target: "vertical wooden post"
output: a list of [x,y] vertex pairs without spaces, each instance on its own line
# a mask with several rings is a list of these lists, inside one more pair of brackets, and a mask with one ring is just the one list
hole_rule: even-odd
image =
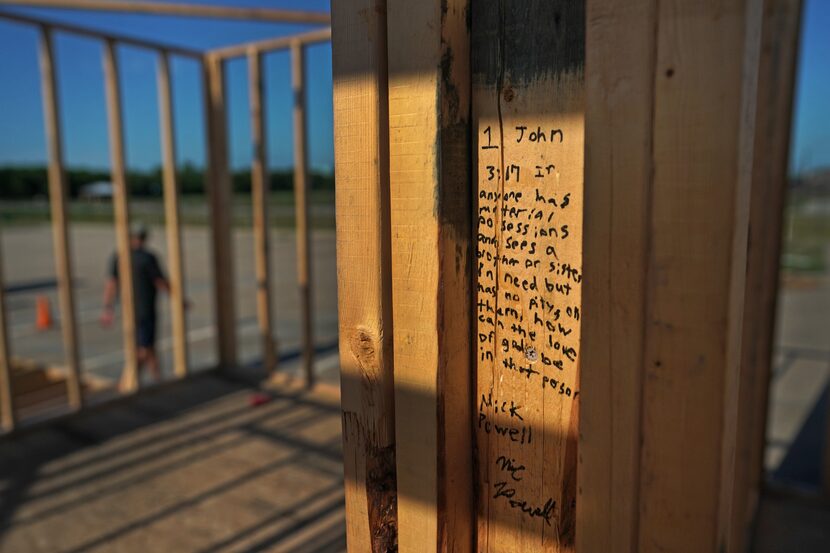
[[789,154],[794,87],[798,56],[802,0],[765,0],[759,75],[752,191],[750,207],[749,247],[747,265],[746,303],[742,366],[745,386],[741,389],[739,426],[746,429],[739,438],[736,472],[736,490],[745,482],[750,488],[746,514],[751,517],[756,510],[763,479],[763,469],[769,392],[778,290],[783,217],[788,185]]
[[545,2],[474,2],[472,18],[474,152],[477,159],[477,329],[476,334],[477,388],[475,397],[479,484],[478,546],[480,551],[573,551],[579,396],[582,268],[582,213],[584,130],[584,3],[561,0]]
[[337,179],[336,202],[339,342],[342,392],[344,465],[346,497],[347,543],[350,551],[379,553],[392,550],[397,542],[397,529],[393,371],[393,346],[389,209],[389,150],[387,84],[386,0],[345,0],[332,3],[333,94],[334,110],[334,150]]
[[692,7],[648,1],[587,0],[587,89],[584,269],[585,279],[582,327],[581,408],[576,539],[578,552],[694,552],[733,551],[730,547],[739,396],[749,214],[762,1],[734,0]]
[[107,39],[104,44],[104,54],[103,58],[108,120],[108,127],[113,193],[113,201],[118,264],[119,285],[122,310],[122,322],[125,362],[122,381],[126,392],[135,392],[140,386],[138,371],[135,329],[135,313],[130,231],[129,192],[126,176],[120,88],[118,74],[117,55],[114,41]]
[[207,184],[212,234],[212,268],[214,276],[214,287],[217,328],[217,343],[219,363],[222,370],[232,371],[237,365],[236,342],[236,316],[234,290],[233,255],[231,227],[232,199],[230,177],[228,167],[224,71],[224,61],[216,56],[207,55],[203,63],[207,138]]
[[308,387],[312,386],[314,382],[313,366],[314,360],[313,313],[313,284],[311,274],[311,246],[309,225],[307,135],[305,96],[304,47],[300,42],[292,42],[291,47],[291,65],[292,85],[294,101],[293,116],[294,142],[294,186],[296,215],[297,263],[300,297],[303,361]]
[[276,368],[277,360],[272,315],[268,212],[269,180],[268,176],[265,122],[265,110],[263,100],[262,54],[258,51],[252,48],[248,54],[248,64],[251,128],[253,147],[253,156],[251,173],[255,267],[257,283],[257,311],[262,339],[263,361],[264,369],[270,373]]
[[651,188],[652,109],[655,72],[655,13],[653,0],[637,0],[630,2],[587,2],[587,65],[594,69],[586,75],[586,142],[590,144],[585,153],[584,262],[583,312],[586,320],[591,318],[596,323],[583,329],[581,387],[587,394],[581,399],[578,479],[591,487],[578,496],[577,541],[578,551],[636,553],[639,549],[638,539],[640,476],[640,438],[641,394],[644,357],[643,346],[647,329],[645,311],[647,290],[643,284],[649,243],[649,196]]
[[77,410],[83,406],[83,393],[81,384],[79,348],[76,327],[76,319],[72,272],[71,246],[68,234],[66,202],[67,189],[63,162],[62,143],[56,75],[54,64],[54,52],[51,31],[48,27],[42,27],[40,33],[40,52],[41,80],[49,163],[48,172],[50,207],[61,318],[61,327],[67,370],[67,392],[68,402],[71,408]]
[[801,0],[765,0],[759,67],[756,118],[750,211],[740,389],[733,500],[733,529],[730,551],[745,551],[747,534],[756,513],[763,480],[763,463],[766,440],[766,418],[772,359],[779,274],[782,224],[788,180],[789,156],[793,94],[798,52]]
[[175,133],[174,129],[172,96],[170,78],[169,57],[166,51],[159,52],[157,81],[158,85],[161,139],[163,166],[163,179],[166,231],[167,235],[172,333],[173,342],[174,370],[177,377],[182,378],[187,375],[188,369],[187,328],[186,329],[184,276],[182,252],[179,196],[180,192],[177,180],[176,167]]
[[399,546],[401,552],[469,551],[472,547],[474,527],[471,418],[471,343],[472,193],[470,170],[470,53],[467,0],[427,1],[389,0],[387,6],[390,160],[395,395]]
[[15,429],[16,421],[11,374],[10,354],[5,304],[5,283],[3,265],[2,243],[0,241],[0,427],[5,431],[11,431]]

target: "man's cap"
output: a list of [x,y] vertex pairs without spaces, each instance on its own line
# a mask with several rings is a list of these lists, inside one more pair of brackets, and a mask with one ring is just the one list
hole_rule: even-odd
[[139,221],[140,222],[134,222],[131,224],[130,233],[131,236],[141,239],[145,239],[148,234],[148,227],[144,223]]

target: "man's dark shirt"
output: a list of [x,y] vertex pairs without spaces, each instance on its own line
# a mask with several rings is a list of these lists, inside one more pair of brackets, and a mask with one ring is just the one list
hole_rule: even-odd
[[[156,299],[157,293],[156,280],[164,277],[156,256],[143,248],[131,250],[134,295],[135,299],[135,314],[136,320],[154,320],[156,316]],[[110,263],[110,275],[117,280],[118,276],[118,261],[117,254],[113,254]]]

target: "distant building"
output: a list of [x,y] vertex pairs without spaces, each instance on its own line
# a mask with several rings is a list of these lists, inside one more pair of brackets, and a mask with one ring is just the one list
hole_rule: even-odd
[[111,200],[113,196],[113,188],[111,183],[107,181],[99,181],[83,185],[79,191],[79,198],[89,200],[93,200],[102,201]]

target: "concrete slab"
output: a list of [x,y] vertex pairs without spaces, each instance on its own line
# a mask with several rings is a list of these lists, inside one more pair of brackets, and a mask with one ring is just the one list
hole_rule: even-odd
[[248,401],[255,389],[210,375],[163,389],[122,405],[85,414],[55,427],[31,432],[4,442],[0,452],[0,552],[176,551],[183,552],[242,551],[290,551],[335,552],[345,550],[345,536],[339,405],[326,391],[300,393],[271,390],[273,401],[254,408]]

